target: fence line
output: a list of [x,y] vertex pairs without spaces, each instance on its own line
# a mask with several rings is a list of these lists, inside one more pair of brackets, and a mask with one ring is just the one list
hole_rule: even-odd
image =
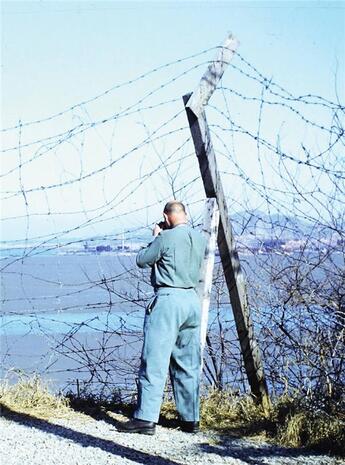
[[[6,240],[2,244],[1,269],[2,273],[1,356],[5,371],[19,366],[30,341],[38,341],[45,353],[35,354],[27,369],[37,369],[47,376],[63,375],[64,389],[76,388],[76,378],[87,389],[99,388],[106,395],[120,387],[126,392],[133,390],[140,349],[142,312],[150,292],[148,275],[136,269],[134,256],[123,244],[134,250],[149,239],[150,227],[159,217],[162,204],[175,196],[186,202],[192,225],[200,226],[204,194],[180,95],[194,87],[200,67],[210,62],[209,56],[217,46],[196,54],[162,65],[52,115],[26,122],[21,121],[1,131],[4,139],[2,185],[3,216],[1,222]],[[344,300],[344,106],[341,102],[306,92],[299,96],[266,76],[237,52],[208,109],[208,118],[232,223],[249,287],[249,299],[271,389],[275,392],[298,389],[314,398],[344,402],[344,382],[345,305]],[[242,359],[232,321],[227,310],[230,304],[219,265],[215,267],[210,319],[204,366],[205,381],[221,388],[229,386],[240,391],[247,390]],[[110,246],[114,251],[108,252],[102,247]]]

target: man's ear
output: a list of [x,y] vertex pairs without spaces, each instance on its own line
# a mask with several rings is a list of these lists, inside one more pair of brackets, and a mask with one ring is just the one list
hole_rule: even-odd
[[168,226],[170,227],[170,225],[171,225],[167,214],[163,212],[164,219]]

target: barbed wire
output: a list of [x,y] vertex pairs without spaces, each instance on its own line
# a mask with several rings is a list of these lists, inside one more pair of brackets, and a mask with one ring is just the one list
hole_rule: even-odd
[[[114,91],[132,84],[136,83],[141,80],[166,68],[182,63],[191,59],[196,58],[210,52],[218,49],[223,47],[215,46],[217,47],[212,47],[199,52],[180,59],[175,60],[152,69],[142,74],[137,77],[119,84],[115,85],[99,94],[89,99],[84,100],[81,102],[74,104],[68,108],[45,118],[43,118],[29,122],[23,123],[7,128],[2,129],[1,131],[5,132],[18,129],[19,127],[28,126],[45,122],[53,119],[75,110],[76,108],[84,106],[89,103],[96,101],[102,97],[107,95]],[[197,66],[201,66],[200,62]]]
[[[2,152],[4,157],[2,226],[13,233],[3,244],[1,257],[2,285],[0,328],[4,340],[1,356],[4,367],[10,370],[20,352],[20,338],[34,337],[42,346],[43,354],[32,359],[39,363],[42,374],[64,376],[66,386],[74,386],[76,377],[84,380],[85,388],[97,386],[103,393],[119,387],[127,392],[134,387],[140,351],[143,308],[150,297],[149,275],[136,269],[132,250],[123,246],[130,240],[143,244],[163,202],[178,197],[187,204],[191,223],[200,227],[203,202],[205,196],[178,85],[188,85],[181,81],[209,63],[203,56],[220,47],[213,47],[155,68],[51,115],[5,128],[1,133],[10,140]],[[297,95],[264,75],[237,52],[229,69],[230,85],[224,77],[207,109],[210,130],[239,251],[248,285],[249,299],[270,386],[277,391],[298,388],[308,393],[332,387],[335,399],[344,386],[344,244],[344,106],[337,98],[333,101],[311,93]],[[240,391],[248,389],[242,358],[230,309],[230,303],[218,259],[215,273],[204,372],[206,382],[222,388],[228,384]],[[133,89],[141,80],[149,83],[140,96],[116,111],[106,111],[106,99],[120,91]],[[96,248],[106,241],[112,245],[108,256]],[[48,218],[54,231],[38,228]],[[91,104],[99,106],[97,119],[92,116]],[[198,59],[180,71],[176,67]],[[113,232],[105,231],[108,224],[115,224]],[[160,78],[160,83],[149,82],[150,77]],[[100,148],[99,158],[92,156]],[[168,76],[158,77],[163,70]],[[62,359],[66,366],[58,368]]]

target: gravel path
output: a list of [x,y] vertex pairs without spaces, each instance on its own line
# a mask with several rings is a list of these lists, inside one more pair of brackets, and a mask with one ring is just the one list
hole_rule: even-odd
[[[73,418],[50,421],[35,419],[29,416],[15,415],[0,418],[0,435],[1,439],[0,458],[1,465],[134,465],[142,464],[157,465],[205,465],[209,464],[222,465],[258,465],[262,464],[293,465],[339,465],[345,462],[326,456],[299,450],[281,448],[245,439],[237,439],[221,436],[213,432],[202,432],[193,435],[179,431],[158,426],[154,436],[121,433],[116,431],[113,420],[96,420],[88,416],[76,414]],[[119,415],[113,415],[118,420],[125,419]]]

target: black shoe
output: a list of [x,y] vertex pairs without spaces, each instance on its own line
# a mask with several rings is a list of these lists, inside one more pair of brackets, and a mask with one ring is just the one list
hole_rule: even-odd
[[132,420],[125,422],[118,422],[116,425],[117,430],[121,432],[133,433],[137,433],[150,435],[154,435],[155,433],[155,423],[153,422],[133,418]]
[[198,433],[200,430],[199,425],[199,421],[182,421],[181,419],[180,423],[180,427],[182,431],[190,433]]

